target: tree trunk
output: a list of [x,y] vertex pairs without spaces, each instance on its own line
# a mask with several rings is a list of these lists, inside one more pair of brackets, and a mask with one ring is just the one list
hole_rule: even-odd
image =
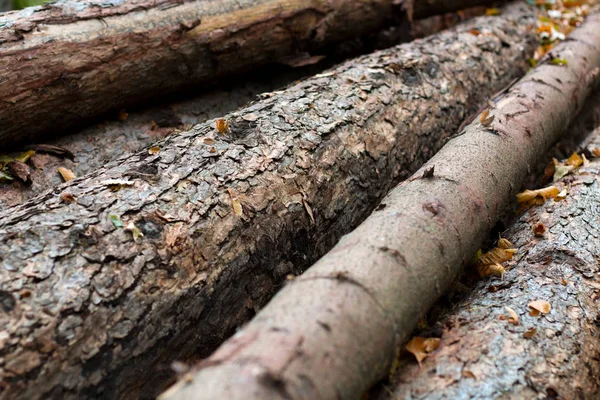
[[[1,345],[3,398],[134,397],[152,395],[171,375],[167,365],[173,360],[205,355],[268,300],[289,273],[297,273],[324,254],[340,236],[359,224],[394,183],[406,177],[433,154],[476,106],[522,73],[535,46],[535,11],[518,3],[501,16],[480,18],[447,32],[356,59],[277,93],[265,94],[264,99],[227,116],[229,128],[217,133],[214,120],[155,144],[160,153],[151,155],[148,149],[120,159],[22,205],[0,212],[0,283],[3,300],[0,321],[6,332]],[[490,34],[474,35],[473,29],[488,29]],[[16,359],[22,367],[7,369]]]
[[[186,88],[193,84],[206,84],[232,74],[305,52],[316,52],[347,39],[352,39],[405,19],[404,4],[395,6],[392,0],[361,1],[349,0],[334,2],[323,0],[300,1],[280,0],[235,0],[219,1],[141,0],[102,4],[95,1],[65,0],[22,11],[5,13],[0,18],[0,57],[2,61],[0,68],[0,142],[3,146],[16,142],[43,138],[61,131],[89,117]],[[455,10],[465,2],[473,1],[455,1]]]
[[[558,184],[569,189],[565,200],[558,202],[550,199],[545,204],[526,210],[504,236],[519,248],[509,272],[500,279],[479,282],[470,295],[436,324],[442,333],[440,347],[419,366],[414,362],[400,370],[392,386],[376,398],[383,399],[436,399],[481,398],[523,399],[528,398],[595,399],[600,397],[600,335],[599,291],[600,226],[597,215],[600,193],[597,177],[600,170],[600,159],[596,158],[577,172],[566,176]],[[551,313],[541,316],[529,316],[528,303],[537,299],[551,303]],[[518,326],[512,325],[499,316],[508,315],[505,307],[511,307],[519,316]],[[587,149],[600,148],[600,128],[597,128]],[[534,227],[541,223],[547,231],[539,236],[534,235]],[[600,92],[593,105],[600,114]]]
[[[0,182],[0,210],[19,204],[61,184],[63,180],[57,170],[58,166],[69,169],[77,176],[83,176],[122,156],[139,150],[172,133],[198,123],[227,114],[254,100],[262,93],[275,91],[300,79],[323,71],[330,62],[323,62],[318,65],[293,68],[283,66],[266,68],[257,73],[245,75],[245,79],[224,83],[208,91],[187,99],[165,102],[143,109],[128,109],[110,116],[100,124],[93,124],[75,133],[44,142],[70,151],[75,157],[71,159],[55,153],[41,151],[34,155],[28,164],[34,167],[30,170],[30,182],[26,183],[16,180],[6,183]],[[422,37],[431,35],[467,19],[484,13],[485,7],[476,7],[456,13],[450,13],[412,22],[411,36]],[[382,48],[394,46],[401,38],[397,28],[391,28],[378,33],[372,44]],[[26,151],[27,147],[18,150]]]
[[[515,85],[512,89],[446,145],[411,178],[393,189],[371,216],[300,277],[287,284],[250,323],[222,346],[209,358],[198,365],[195,371],[161,396],[162,400],[203,399],[348,399],[359,398],[369,387],[387,374],[397,351],[412,332],[419,319],[452,282],[462,266],[471,260],[486,233],[491,229],[535,164],[567,128],[600,76],[600,14],[592,16],[564,42],[556,46],[540,65]],[[564,58],[566,62],[553,62],[551,57]]]

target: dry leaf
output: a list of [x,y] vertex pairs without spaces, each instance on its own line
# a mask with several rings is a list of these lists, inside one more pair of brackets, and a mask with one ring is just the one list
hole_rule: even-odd
[[134,241],[136,241],[140,238],[144,236],[143,232],[132,222],[130,222],[125,228],[126,231],[130,231],[132,234]]
[[546,231],[546,228],[544,224],[542,223],[538,223],[534,226],[533,231],[534,235],[538,237],[542,237]]
[[152,155],[155,155],[159,153],[160,151],[160,147],[156,146],[152,146],[154,147],[149,148],[148,153]]
[[515,326],[519,325],[519,318],[517,313],[511,308],[507,306],[505,306],[505,308],[509,314],[508,322]]
[[527,339],[528,339],[532,338],[535,334],[536,333],[536,329],[534,326],[523,333],[523,337]]
[[216,143],[213,139],[209,138],[204,138],[203,141],[205,144],[210,145],[214,145]]
[[76,159],[73,153],[67,149],[53,145],[39,144],[37,145],[29,145],[25,146],[26,149],[30,149],[40,153],[52,154],[61,157],[67,158],[72,160]]
[[76,178],[75,174],[69,169],[62,167],[58,167],[57,170],[60,174],[65,182],[67,182],[75,178]]
[[234,197],[232,190],[228,188],[227,190],[228,190],[230,197],[234,214],[241,217],[243,214],[243,209],[237,197]]
[[315,224],[315,220],[314,217],[313,212],[309,204],[305,199],[304,196],[301,199],[301,201],[305,208],[310,218],[313,225]]
[[481,265],[477,265],[477,270],[480,276],[483,277],[490,276],[502,277],[505,272],[505,268],[502,265],[498,264],[479,264]]
[[596,147],[595,147],[591,149],[590,148],[590,152],[594,157],[599,158],[600,158],[600,148]]
[[61,201],[69,204],[75,202],[76,200],[74,195],[68,192],[63,192],[62,194],[61,192],[60,199]]
[[493,264],[499,264],[512,259],[513,255],[518,249],[508,249],[497,247],[495,247],[488,252],[483,254],[480,258],[479,262],[484,265]]
[[11,174],[19,179],[23,182],[27,182],[30,181],[30,169],[28,165],[20,161],[14,160],[7,163],[7,167]]
[[468,31],[470,32],[468,33],[472,33],[471,34],[476,36],[480,35],[481,32],[477,29],[472,29]]
[[222,134],[226,133],[227,132],[229,128],[229,124],[228,120],[222,119],[217,119],[215,122],[217,131]]
[[[530,311],[530,315],[535,316],[539,315],[539,313],[541,313],[545,314],[549,313],[551,309],[551,305],[549,302],[541,300],[537,300],[529,303],[528,305],[532,310]],[[533,312],[533,314],[532,311],[537,311],[537,313]]]
[[118,116],[118,120],[122,121],[126,121],[128,118],[129,114],[124,110],[120,110]]
[[517,201],[520,203],[527,203],[531,201],[542,200],[543,203],[549,198],[553,198],[557,196],[561,191],[555,186],[551,186],[545,188],[534,190],[526,190],[516,195]]
[[471,379],[477,380],[476,376],[472,371],[468,370],[463,370],[462,372],[462,376],[466,378],[473,378]]
[[440,338],[433,338],[413,337],[406,345],[406,350],[413,354],[417,360],[420,366],[424,359],[428,357],[428,355],[434,351],[438,348],[440,342]]
[[582,165],[584,161],[582,157],[581,157],[575,152],[565,161],[565,165],[567,165],[575,167],[575,168],[580,166]]
[[488,126],[492,123],[494,119],[494,115],[488,117],[489,113],[490,113],[489,109],[487,109],[483,111],[480,116],[479,121],[482,126]]
[[486,10],[486,16],[496,16],[501,15],[501,10],[497,8],[489,8],[487,9]]
[[568,174],[575,169],[575,167],[571,165],[560,165],[556,166],[555,171],[553,177],[553,181],[557,181],[559,180]]
[[554,201],[559,201],[563,200],[567,197],[568,191],[567,193],[567,189],[563,189],[559,194],[555,196]]
[[568,282],[563,278],[561,279],[561,283],[563,286],[567,286]]
[[504,238],[500,238],[497,243],[497,247],[498,247],[502,249],[510,249],[514,248],[514,246],[509,240]]

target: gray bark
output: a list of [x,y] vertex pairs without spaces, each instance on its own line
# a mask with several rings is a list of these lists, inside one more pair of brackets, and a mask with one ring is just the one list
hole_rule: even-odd
[[[0,213],[0,287],[3,300],[0,321],[6,333],[0,345],[1,398],[127,398],[152,395],[172,376],[167,365],[174,360],[206,355],[241,323],[249,319],[276,291],[287,275],[301,272],[331,247],[338,238],[360,223],[395,182],[406,177],[434,154],[476,106],[522,73],[535,46],[534,10],[517,4],[500,17],[481,18],[441,34],[359,58],[265,98],[228,116],[229,131],[217,133],[214,120],[159,142],[160,153],[152,155],[147,149],[120,159],[22,205]],[[131,231],[116,227],[110,216],[118,216],[125,226],[133,224],[145,235],[135,241]],[[116,191],[110,189],[111,178],[131,181]],[[472,35],[471,28],[489,29],[489,35]]]

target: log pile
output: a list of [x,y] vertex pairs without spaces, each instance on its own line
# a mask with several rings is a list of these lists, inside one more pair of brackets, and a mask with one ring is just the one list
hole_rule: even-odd
[[[587,114],[576,117],[600,81],[600,13],[589,14],[589,5],[553,6],[538,19],[539,9],[521,1],[495,8],[483,0],[320,1],[254,0],[217,2],[160,0],[92,1],[60,0],[38,7],[0,15],[0,100],[0,142],[3,149],[24,151],[0,156],[0,179],[13,181],[0,189],[0,400],[53,398],[268,399],[358,398],[393,371],[393,377],[375,398],[454,397],[485,393],[494,398],[509,390],[513,398],[540,395],[589,398],[597,395],[598,351],[594,311],[597,293],[593,211],[577,211],[595,203],[597,163],[575,155],[546,169],[560,187],[518,195],[531,206],[506,234],[511,243],[500,240],[498,250],[516,257],[504,267],[489,253],[479,258],[478,270],[504,277],[475,284],[468,299],[437,321],[438,330],[407,344],[422,367],[402,362],[405,346],[419,322],[459,276],[530,178],[532,169],[548,160],[552,146],[571,125],[571,133],[594,120]],[[182,101],[187,92],[211,86],[213,91]],[[489,335],[495,339],[483,357],[476,351]],[[579,326],[566,328],[565,319],[583,316]],[[63,136],[82,123],[89,127],[77,135]],[[333,62],[357,53],[371,52],[333,66]],[[520,355],[496,350],[513,346],[524,350]],[[585,154],[600,156],[600,150],[591,145]],[[484,372],[491,361],[504,366]],[[526,304],[543,317],[526,314]],[[568,336],[557,348],[554,338]],[[585,355],[564,364],[579,351]],[[585,365],[585,374],[572,378]]]

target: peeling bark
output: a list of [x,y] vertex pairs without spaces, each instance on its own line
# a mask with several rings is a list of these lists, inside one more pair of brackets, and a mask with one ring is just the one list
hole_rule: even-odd
[[[48,153],[39,153],[33,156],[31,162],[31,185],[16,181],[9,183],[0,183],[0,210],[19,204],[63,183],[55,168],[61,167],[71,169],[77,177],[85,175],[125,154],[131,154],[168,135],[195,124],[227,114],[254,100],[262,93],[278,90],[299,79],[322,72],[334,60],[327,60],[316,65],[300,68],[271,67],[255,74],[245,75],[246,79],[223,83],[206,92],[188,99],[166,102],[144,109],[127,109],[128,118],[124,121],[118,120],[116,112],[100,123],[91,125],[73,134],[43,142],[67,149],[76,156],[73,160]],[[450,13],[412,22],[411,37],[425,37],[484,13],[485,7],[477,7],[456,13]],[[372,41],[374,47],[385,48],[398,44],[407,35],[401,33],[398,27],[392,27],[377,34]],[[344,54],[351,53],[355,50],[345,49],[340,50]]]
[[[0,102],[0,142],[4,145],[54,135],[89,117],[198,84],[206,84],[224,77],[304,52],[317,52],[344,40],[356,38],[391,24],[406,20],[403,2],[396,6],[392,0],[359,1],[355,0],[336,1],[318,0],[305,1],[273,0],[188,1],[175,0],[131,0],[127,2],[63,0],[24,10],[5,13],[0,16]],[[460,8],[463,2],[457,1],[454,9]]]
[[[468,296],[436,324],[441,334],[440,346],[420,367],[413,362],[400,370],[393,383],[378,399],[521,399],[528,398],[595,399],[600,397],[600,269],[597,264],[600,257],[600,226],[597,215],[600,202],[600,189],[597,179],[600,169],[600,159],[595,158],[589,165],[561,179],[569,193],[565,200],[558,202],[550,200],[523,213],[504,235],[519,249],[503,279],[479,282]],[[545,300],[551,304],[551,313],[536,317],[529,316],[528,303],[534,300]],[[506,305],[516,311],[519,317],[519,323],[516,327],[498,317],[506,314]],[[593,134],[588,149],[600,147],[600,127]],[[542,222],[548,231],[540,237],[534,235],[533,227]],[[592,105],[600,114],[600,93]]]
[[[395,182],[406,177],[434,153],[478,104],[522,73],[535,46],[535,11],[520,3],[506,10],[504,16],[480,18],[441,34],[356,59],[228,115],[229,132],[217,133],[214,120],[159,142],[160,153],[152,155],[147,149],[120,159],[22,205],[0,213],[0,286],[7,305],[0,313],[0,322],[7,334],[0,346],[1,398],[128,398],[153,395],[171,376],[168,366],[172,360],[208,355],[239,324],[249,319],[274,293],[288,274],[299,272],[326,252],[340,236],[356,226]],[[110,190],[110,178],[127,180],[118,191]],[[25,370],[6,369],[15,359],[24,360]],[[468,32],[473,28],[489,30],[489,34],[476,36]],[[145,237],[134,240],[132,222]]]
[[462,266],[471,260],[486,234],[491,229],[528,175],[530,167],[538,162],[566,129],[600,78],[600,15],[594,15],[552,51],[554,56],[568,59],[568,65],[554,65],[548,56],[505,94],[494,100],[493,121],[482,123],[477,119],[451,140],[411,178],[401,183],[388,194],[370,217],[302,275],[285,286],[255,318],[187,376],[161,396],[162,400],[198,399],[271,399],[358,398],[372,385],[387,374],[397,351],[409,336],[420,318],[456,277]]

